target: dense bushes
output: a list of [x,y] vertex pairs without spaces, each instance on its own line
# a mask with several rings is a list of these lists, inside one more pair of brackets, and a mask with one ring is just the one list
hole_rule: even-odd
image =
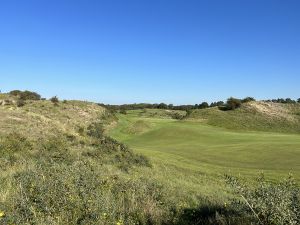
[[[0,189],[8,191],[4,198],[0,197],[1,224],[112,224],[161,224],[165,217],[162,203],[163,201],[160,186],[148,179],[141,180],[140,178],[128,179],[121,171],[129,172],[133,166],[150,166],[148,158],[135,154],[125,145],[103,135],[97,123],[90,126],[87,138],[88,142],[84,147],[76,151],[73,150],[76,140],[72,139],[72,143],[67,137],[61,135],[30,141],[20,134],[15,133],[3,137],[0,142],[0,169],[13,171],[14,175],[8,180],[0,173]],[[10,189],[5,189],[5,184],[9,185]],[[18,168],[16,163],[24,165]],[[19,169],[14,170],[14,166]]]
[[117,175],[111,175],[101,169],[97,164],[87,161],[79,161],[69,166],[61,164],[49,164],[45,163],[39,164],[27,171],[21,172],[15,175],[13,183],[16,189],[6,206],[14,210],[8,211],[6,216],[2,222],[5,224],[15,223],[16,224],[98,224],[102,225],[119,223],[122,224],[157,224],[161,223],[163,211],[160,203],[163,199],[159,186],[144,179],[130,180]]
[[238,194],[241,199],[238,201],[234,200],[233,204],[240,210],[253,215],[256,220],[258,224],[265,225],[295,225],[300,224],[300,189],[296,184],[292,177],[290,177],[278,184],[274,184],[266,182],[263,175],[258,178],[257,186],[253,188],[241,183],[238,179],[230,176],[226,176],[227,183],[231,186],[236,194]]
[[15,90],[14,90],[9,92],[10,95],[19,97],[19,99],[24,100],[41,100],[41,96],[38,93],[26,90],[25,91]]

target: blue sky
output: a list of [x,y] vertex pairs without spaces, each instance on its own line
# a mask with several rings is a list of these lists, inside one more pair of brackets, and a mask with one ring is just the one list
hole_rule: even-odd
[[108,103],[161,102],[177,104],[192,104],[207,101],[223,100],[231,96],[241,97],[253,96],[259,99],[282,97],[300,98],[300,0],[240,0],[236,1],[226,0],[111,0],[104,1],[98,0],[0,0],[0,90],[7,91],[14,89],[28,89],[36,91],[47,97],[57,95],[63,99],[80,99]]

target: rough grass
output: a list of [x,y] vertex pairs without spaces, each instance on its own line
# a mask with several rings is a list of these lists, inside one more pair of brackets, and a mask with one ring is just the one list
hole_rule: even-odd
[[[208,125],[197,120],[179,121],[177,113],[184,116],[185,112],[158,110],[142,111],[144,110],[128,111],[128,115],[121,115],[117,118],[101,107],[92,103],[76,101],[60,102],[56,105],[48,101],[26,101],[22,108],[14,105],[0,106],[0,198],[0,224],[118,224],[122,225],[141,224],[183,225],[210,224],[255,224],[253,215],[239,210],[233,206],[226,206],[230,199],[234,197],[232,191],[225,185],[224,172],[252,178],[261,170],[266,171],[266,176],[275,180],[291,171],[299,178],[299,152],[300,140],[299,135],[274,133],[233,131]],[[106,133],[118,139],[119,142],[105,135]],[[119,141],[123,141],[131,147],[133,151],[123,144]],[[297,108],[293,111],[293,115],[297,116]],[[104,127],[112,129],[104,133]],[[147,155],[150,160],[139,153]]]

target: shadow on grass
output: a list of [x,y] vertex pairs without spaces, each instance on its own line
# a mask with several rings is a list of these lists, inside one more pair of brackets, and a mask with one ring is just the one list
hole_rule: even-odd
[[190,208],[184,209],[182,213],[178,217],[177,221],[166,225],[252,225],[256,224],[252,217],[248,215],[240,213],[236,210],[223,206],[214,205],[214,206],[208,205],[210,206],[200,206],[196,208]]

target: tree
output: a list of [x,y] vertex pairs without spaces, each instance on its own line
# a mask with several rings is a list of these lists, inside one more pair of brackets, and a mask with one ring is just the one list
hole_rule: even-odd
[[159,109],[168,109],[168,105],[164,103],[160,103],[157,107]]
[[227,110],[233,110],[240,107],[242,103],[243,102],[239,99],[231,97],[231,98],[228,99],[226,103]]
[[219,107],[224,105],[224,102],[223,101],[220,101],[216,102],[212,102],[210,105],[210,107],[217,107],[218,106]]
[[203,102],[198,106],[200,110],[201,109],[204,109],[209,107],[209,104],[207,102]]
[[242,102],[243,103],[251,102],[252,101],[256,101],[255,98],[251,97],[247,97],[243,99]]
[[297,102],[300,103],[300,98],[298,98]]
[[285,101],[285,103],[289,104],[293,104],[297,102],[295,101],[290,98],[286,98]]

